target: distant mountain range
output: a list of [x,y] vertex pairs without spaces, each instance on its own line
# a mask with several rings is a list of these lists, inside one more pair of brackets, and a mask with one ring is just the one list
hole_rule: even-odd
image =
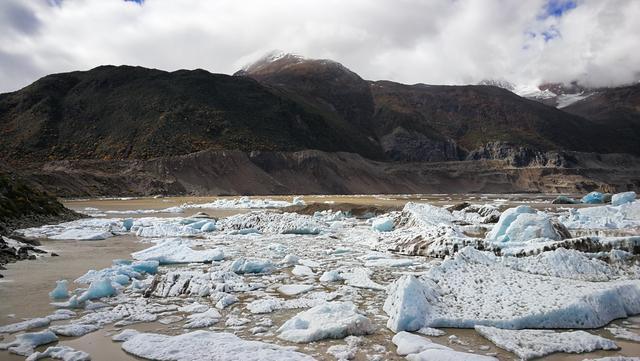
[[[0,95],[0,158],[19,169],[41,167],[48,162],[79,160],[112,161],[143,161],[161,157],[174,157],[203,151],[292,152],[312,149],[330,153],[339,152],[356,153],[364,159],[392,164],[411,162],[429,163],[482,160],[506,160],[518,166],[547,163],[549,152],[571,152],[605,154],[614,152],[640,156],[640,85],[615,88],[593,89],[547,84],[530,93],[505,82],[485,81],[480,85],[452,86],[416,84],[410,85],[387,81],[367,81],[342,65],[330,60],[308,59],[297,55],[272,53],[230,76],[200,70],[168,72],[131,66],[103,66],[87,71],[49,75],[18,91]],[[640,186],[640,180],[628,179],[632,187]],[[556,165],[567,163],[564,154]]]

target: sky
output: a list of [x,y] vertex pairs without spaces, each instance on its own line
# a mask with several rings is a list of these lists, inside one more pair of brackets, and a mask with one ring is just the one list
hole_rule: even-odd
[[545,82],[577,82],[587,86],[613,86],[637,82],[640,78],[640,0],[264,0],[0,0],[0,92],[17,90],[47,74],[88,69],[105,64],[126,64],[169,70],[202,68],[212,72],[230,74],[274,49],[314,58],[328,58],[340,62],[366,79],[433,84],[474,84],[484,79],[506,80],[521,85],[535,85]]

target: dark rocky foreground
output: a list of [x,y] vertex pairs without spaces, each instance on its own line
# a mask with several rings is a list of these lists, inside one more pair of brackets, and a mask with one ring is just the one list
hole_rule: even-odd
[[475,160],[424,163],[377,162],[352,153],[331,153],[319,151],[279,152],[205,151],[185,155],[142,160],[104,161],[100,160],[56,161],[30,165],[22,174],[37,187],[65,197],[171,195],[247,195],[302,194],[373,194],[396,193],[468,193],[472,192],[499,193],[529,192],[572,193],[596,190],[611,192],[640,189],[640,159],[629,155],[608,154],[604,155],[570,152],[536,152],[514,148],[510,150],[493,147],[477,155]]
[[[45,253],[36,247],[39,243],[33,240],[27,240],[12,234],[13,229],[32,227],[52,223],[57,223],[81,218],[81,215],[66,208],[52,196],[40,190],[32,188],[26,180],[18,176],[16,172],[0,164],[0,266],[14,261],[35,258],[34,253]],[[10,236],[12,240],[20,242],[18,246],[10,245],[3,237]]]

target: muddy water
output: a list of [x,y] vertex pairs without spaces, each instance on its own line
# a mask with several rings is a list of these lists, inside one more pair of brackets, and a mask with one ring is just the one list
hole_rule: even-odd
[[[43,241],[43,248],[58,253],[60,257],[44,257],[34,261],[26,261],[8,265],[4,281],[0,282],[0,324],[14,323],[23,318],[48,315],[55,310],[49,304],[48,293],[59,279],[75,279],[90,269],[100,269],[109,266],[114,258],[129,258],[130,253],[150,246],[139,242],[133,235],[115,237],[102,241]],[[386,195],[382,196],[303,196],[306,203],[351,203],[367,205],[401,206],[408,201],[428,202],[439,205],[452,204],[463,201],[482,203],[497,202],[505,205],[528,204],[538,208],[554,208],[548,203],[553,196],[535,195],[430,195],[395,196]],[[162,209],[189,203],[205,203],[222,197],[178,197],[174,198],[143,198],[123,200],[109,199],[65,201],[68,207],[81,211],[88,207],[104,211],[112,210],[119,211],[147,209]],[[122,351],[119,344],[112,342],[109,336],[118,331],[112,325],[78,338],[61,337],[58,344],[70,346],[90,353],[94,361],[121,361],[138,359]],[[395,354],[395,347],[390,341],[393,333],[384,327],[381,308],[384,298],[383,292],[361,291],[362,296],[354,302],[363,310],[377,308],[371,317],[380,327],[376,334],[367,336],[363,348],[369,349],[373,344],[386,346],[385,360],[404,360]],[[447,345],[457,350],[482,354],[489,352],[496,353],[501,360],[517,359],[514,355],[498,348],[472,330],[456,329],[444,329],[448,334],[431,340]],[[549,361],[577,360],[609,356],[640,356],[640,343],[615,340],[622,350],[616,352],[604,351],[577,355],[557,354],[542,358]],[[186,216],[199,211],[205,211],[212,216],[223,217],[247,210],[187,209],[181,214],[108,214],[109,217],[129,217],[146,216],[161,217]],[[181,322],[168,326],[154,322],[131,325],[126,327],[144,331],[172,334],[182,333]],[[321,359],[333,360],[332,356],[326,356],[326,348],[332,345],[343,345],[345,341],[338,340],[298,346],[300,350]],[[276,327],[301,310],[282,310],[265,316],[273,320]],[[245,329],[235,331],[242,338],[276,342],[274,335],[255,336]],[[619,326],[640,328],[640,316],[632,319],[613,321]],[[382,272],[372,277],[374,281],[385,284],[391,280],[392,274]],[[9,354],[5,351],[0,351],[0,361],[24,360],[24,357]],[[458,335],[460,343],[449,343],[448,335]],[[607,331],[601,329],[594,332],[605,337],[613,339]],[[291,201],[292,197],[274,197],[269,199]],[[364,353],[358,353],[356,360],[366,360]],[[222,320],[213,330],[224,330]],[[251,301],[250,297],[240,301],[245,304]],[[488,346],[489,350],[480,350],[480,346]],[[45,345],[37,350],[45,350]]]

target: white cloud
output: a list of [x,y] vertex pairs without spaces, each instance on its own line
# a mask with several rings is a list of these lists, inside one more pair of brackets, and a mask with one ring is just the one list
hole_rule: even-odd
[[[2,0],[0,6],[0,53],[0,91],[15,90],[48,73],[87,69],[104,64],[131,64],[168,70],[202,68],[213,72],[232,73],[249,61],[273,49],[279,49],[317,58],[330,58],[341,62],[367,79],[387,79],[410,83],[455,84],[474,83],[486,78],[506,79],[519,83],[578,80],[589,85],[615,85],[637,80],[640,73],[640,0],[585,0],[559,17],[541,17],[547,0],[510,1],[502,0],[351,0],[215,0],[147,0],[143,5],[117,0],[63,0],[58,7],[45,0]],[[546,42],[542,33],[554,27],[558,36]]]

